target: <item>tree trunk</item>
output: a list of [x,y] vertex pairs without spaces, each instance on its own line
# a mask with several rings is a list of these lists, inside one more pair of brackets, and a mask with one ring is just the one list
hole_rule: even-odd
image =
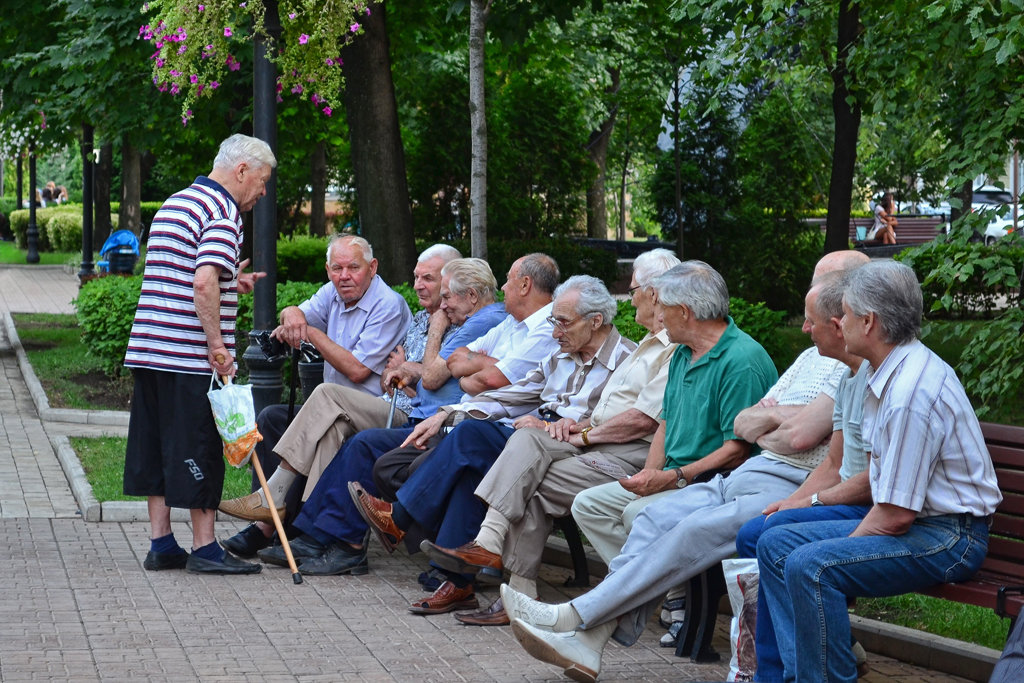
[[104,141],[100,148],[99,162],[94,166],[94,234],[93,243],[97,249],[101,248],[104,242],[112,231],[111,210],[112,145],[111,141]]
[[[602,122],[598,129],[592,132],[589,138],[587,147],[590,160],[596,167],[596,175],[587,192],[587,233],[589,238],[608,239],[606,192],[607,154],[619,106],[614,105],[607,119]],[[618,92],[620,85],[620,70],[616,68],[608,68],[612,80],[605,92],[609,97]]]
[[487,21],[490,9],[490,0],[470,0],[469,65],[469,103],[471,130],[471,182],[469,204],[471,244],[471,256],[487,259],[487,129],[485,99],[486,92],[484,63]]
[[962,216],[968,214],[972,209],[971,205],[973,198],[973,180],[966,180],[960,186],[953,197],[960,199],[962,206],[960,209],[954,208],[950,208],[950,225]]
[[673,90],[672,116],[673,120],[673,151],[674,173],[673,208],[675,219],[677,235],[677,243],[676,247],[677,255],[680,260],[685,260],[684,237],[684,228],[682,220],[681,177],[680,126],[681,92],[680,74],[678,68],[676,68]]
[[854,78],[847,67],[847,57],[858,37],[859,7],[853,0],[840,0],[838,18],[836,63],[832,71],[833,89],[832,100],[835,124],[833,158],[830,182],[826,224],[825,253],[848,249],[853,180],[858,132],[861,118],[861,108],[858,100],[851,106],[848,100],[850,93],[849,84]]
[[344,99],[349,130],[358,208],[360,233],[373,244],[379,257],[379,274],[391,284],[411,281],[416,258],[412,218],[390,61],[385,2],[371,5],[371,14],[360,18],[365,32],[342,50],[343,70],[346,83]]
[[627,144],[624,149],[624,154],[621,168],[619,192],[619,213],[617,231],[617,239],[624,241],[626,238],[626,193],[631,156],[630,147],[628,143],[629,139],[630,125],[630,115],[626,116],[626,136]]
[[311,184],[310,221],[310,234],[314,236],[326,236],[326,216],[325,197],[327,189],[327,162],[326,145],[325,141],[318,141],[311,156]]
[[139,149],[133,146],[126,140],[122,139],[122,184],[119,211],[119,229],[128,229],[137,235],[141,235],[141,153]]

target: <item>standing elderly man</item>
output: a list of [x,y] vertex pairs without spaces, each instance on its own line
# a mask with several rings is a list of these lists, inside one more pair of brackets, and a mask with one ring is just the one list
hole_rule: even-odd
[[[368,399],[363,389],[332,383],[321,383],[310,395],[272,449],[263,448],[261,462],[265,472],[272,472],[267,483],[274,500],[293,510],[309,496],[320,476],[346,438],[363,429],[387,426],[392,396],[387,390],[378,401]],[[402,343],[392,354],[382,379],[385,390],[391,388],[390,375],[402,371],[406,389],[397,391],[393,424],[404,424],[412,413],[417,379],[411,378],[424,363],[435,359],[440,348],[460,327],[451,324],[444,312],[440,312],[442,269],[447,263],[462,257],[458,250],[448,245],[436,244],[420,253],[413,274],[413,287],[422,308],[414,317]],[[224,501],[219,505],[222,512],[255,522],[222,543],[226,549],[242,557],[251,557],[270,544],[274,532],[269,509],[256,491],[245,497]],[[485,327],[470,326],[463,331],[466,339],[474,339],[485,331]],[[432,315],[437,319],[431,328]]]
[[[793,491],[826,455],[836,388],[847,368],[832,357],[841,341],[812,333],[830,317],[818,307],[819,285],[813,286],[806,296],[804,332],[811,333],[815,346],[803,352],[760,402],[736,415],[735,434],[749,442],[765,441],[765,448],[725,477],[719,475],[705,483],[692,484],[645,507],[636,518],[622,552],[609,565],[609,574],[593,591],[560,606],[543,605],[503,585],[502,594],[516,637],[531,654],[585,678],[596,678],[604,645],[614,635],[625,646],[635,643],[662,594],[734,554],[736,533],[742,524],[780,497]],[[787,416],[780,424],[771,415],[777,411]]]
[[[436,530],[439,545],[457,548],[477,535],[485,507],[472,493],[515,431],[530,427],[543,429],[546,423],[566,418],[579,421],[589,416],[611,374],[637,346],[620,335],[612,323],[616,312],[616,303],[598,279],[581,275],[570,278],[556,290],[552,314],[553,334],[561,349],[515,384],[505,388],[486,391],[465,402],[442,407],[439,413],[419,424],[404,444],[423,448],[445,423],[456,425],[398,491],[394,505],[368,494],[357,480],[348,485],[358,510],[387,549],[392,550],[415,520],[425,529]],[[429,597],[411,604],[410,611],[422,614],[434,614],[478,606],[470,578],[448,571],[448,579]]]
[[[297,349],[302,341],[310,342],[324,358],[323,381],[359,390],[368,397],[377,395],[388,357],[405,336],[412,318],[408,304],[377,275],[377,263],[369,243],[363,237],[336,234],[329,241],[326,252],[326,270],[330,281],[300,305],[285,307],[280,314],[281,323],[271,335]],[[257,417],[257,425],[264,440],[256,446],[256,457],[274,465],[273,449],[288,426],[288,408],[284,405],[272,405],[263,409]],[[251,496],[225,502],[221,509],[228,514],[245,519],[269,522],[271,518],[264,494],[254,472]],[[279,513],[284,514],[284,507],[279,507]]]
[[[590,418],[577,421],[569,417],[547,424],[544,429],[530,428],[516,430],[474,493],[489,506],[476,539],[458,548],[445,548],[425,540],[422,547],[435,564],[456,573],[474,572],[487,568],[512,570],[510,585],[533,598],[537,596],[536,581],[544,545],[552,527],[552,519],[567,515],[575,495],[585,488],[615,480],[616,467],[625,475],[636,473],[644,463],[660,415],[670,359],[675,347],[659,319],[653,282],[655,278],[681,262],[665,248],[645,252],[635,260],[629,289],[637,323],[649,330],[634,353],[614,370]],[[479,613],[455,614],[460,622],[477,625],[501,625],[510,623],[499,599]]]
[[[302,560],[301,571],[311,574],[365,573],[367,566],[365,540],[366,528],[357,515],[344,504],[351,502],[345,487],[351,477],[369,480],[376,454],[350,446],[366,434],[398,432],[405,433],[441,406],[461,396],[457,380],[451,377],[434,391],[425,387],[426,381],[417,383],[417,402],[408,422],[398,429],[366,429],[348,439],[325,470],[294,523],[304,534],[291,544],[296,559]],[[424,369],[424,373],[444,366],[447,357],[459,346],[501,322],[505,318],[503,305],[494,302],[496,283],[489,266],[482,259],[468,258],[450,261],[442,268],[441,304],[431,321],[431,329],[442,329],[438,319],[443,314],[449,324],[460,326],[460,331],[446,342]],[[268,563],[286,566],[282,549],[276,547],[259,551],[260,558]],[[322,562],[311,562],[324,556],[329,549],[334,551]]]
[[923,305],[921,289],[911,268],[887,259],[870,263],[854,271],[844,294],[842,328],[847,350],[867,359],[872,371],[865,398],[863,432],[870,444],[869,478],[873,504],[864,519],[807,522],[770,528],[760,538],[757,550],[760,580],[770,610],[787,681],[856,681],[857,673],[851,643],[847,598],[897,595],[940,583],[966,580],[980,567],[988,548],[988,523],[1001,499],[994,468],[974,412],[953,369],[918,340]]
[[[243,235],[241,214],[250,210],[265,193],[265,186],[277,162],[267,143],[245,135],[234,135],[222,142],[209,176],[199,176],[190,187],[170,197],[153,218],[142,288],[124,363],[132,370],[135,379],[124,474],[124,493],[146,496],[151,530],[151,546],[143,566],[150,571],[185,567],[192,572],[227,574],[257,573],[262,568],[227,555],[214,539],[214,522],[225,475],[222,446],[207,398],[211,372],[234,376],[235,320],[238,293],[252,292],[255,281],[266,273],[241,274],[249,260],[239,262]],[[189,508],[193,532],[192,554],[187,554],[176,542],[170,526],[170,507]]]

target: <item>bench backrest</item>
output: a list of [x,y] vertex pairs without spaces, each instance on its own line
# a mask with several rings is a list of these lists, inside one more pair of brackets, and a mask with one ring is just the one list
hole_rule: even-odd
[[[946,220],[944,215],[910,215],[902,216],[897,214],[898,225],[896,228],[897,242],[901,244],[911,243],[916,244],[925,243],[934,239],[939,233],[941,227]],[[859,241],[857,235],[857,228],[865,228],[869,230],[874,222],[873,218],[859,218],[850,219],[849,238],[853,241]]]
[[984,575],[986,579],[1000,580],[1018,584],[1024,583],[1024,428],[992,423],[982,423],[982,428],[996,471],[1003,499],[996,512],[990,532],[988,555],[976,579]]

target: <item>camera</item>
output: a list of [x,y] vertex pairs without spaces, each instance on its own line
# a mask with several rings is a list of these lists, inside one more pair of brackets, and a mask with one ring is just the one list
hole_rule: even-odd
[[253,337],[260,347],[261,351],[267,359],[272,361],[284,359],[290,355],[291,349],[286,343],[274,337],[272,337],[270,331],[264,330],[253,333]]

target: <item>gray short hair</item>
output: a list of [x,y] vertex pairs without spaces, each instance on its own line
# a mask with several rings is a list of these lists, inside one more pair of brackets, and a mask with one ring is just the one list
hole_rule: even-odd
[[222,142],[213,164],[214,169],[233,169],[240,163],[247,163],[255,167],[268,166],[275,169],[277,162],[274,153],[266,142],[257,138],[240,134],[236,134],[229,137]]
[[481,258],[460,258],[448,262],[442,269],[442,276],[449,276],[449,291],[456,296],[466,295],[471,290],[476,292],[479,299],[487,303],[493,302],[495,298],[497,285],[496,280],[488,263]]
[[643,288],[651,287],[653,279],[681,263],[680,259],[670,250],[662,248],[658,248],[641,253],[633,262],[633,271],[637,284]]
[[816,307],[818,314],[830,318],[841,318],[843,314],[842,304],[845,290],[855,269],[829,271],[820,275],[813,281],[811,289],[817,291]]
[[422,263],[433,258],[440,258],[446,263],[456,259],[462,258],[461,253],[455,248],[446,244],[435,244],[422,251],[417,259],[417,263]]
[[873,261],[852,272],[844,297],[847,307],[857,316],[874,313],[879,319],[881,327],[886,336],[884,341],[889,344],[901,345],[917,339],[920,334],[923,305],[923,296],[915,272],[907,265],[886,259]]
[[373,258],[373,252],[372,247],[368,241],[362,237],[354,235],[339,233],[334,233],[329,240],[326,251],[326,260],[329,265],[332,251],[336,243],[346,239],[351,244],[357,247],[361,250],[364,259],[368,264]]
[[535,252],[523,256],[520,260],[518,275],[522,277],[530,277],[536,287],[543,293],[552,294],[558,285],[560,278],[560,272],[556,261],[551,257],[543,253]]
[[723,277],[713,268],[703,261],[690,260],[681,263],[656,278],[653,284],[657,291],[660,302],[664,305],[673,306],[685,305],[691,310],[697,320],[723,320],[729,315],[729,293]]
[[554,294],[555,299],[572,292],[578,292],[576,311],[577,315],[589,317],[594,314],[601,314],[603,325],[612,325],[617,311],[617,304],[602,281],[593,276],[585,275],[577,275],[569,278],[555,289]]

